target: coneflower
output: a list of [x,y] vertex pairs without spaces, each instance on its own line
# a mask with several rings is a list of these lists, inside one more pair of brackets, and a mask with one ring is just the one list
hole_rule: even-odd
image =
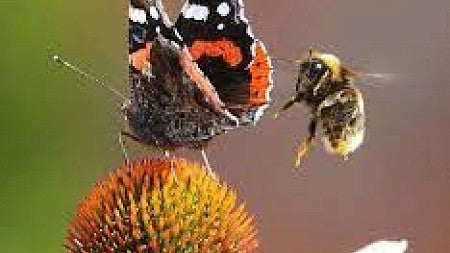
[[208,175],[200,165],[181,159],[158,158],[136,162],[120,168],[106,179],[98,183],[89,195],[81,203],[78,208],[74,219],[69,226],[65,244],[69,253],[82,252],[178,252],[182,253],[193,252],[253,252],[257,249],[258,243],[252,217],[247,214],[243,205],[237,205],[236,193],[225,185],[221,185],[217,180]]

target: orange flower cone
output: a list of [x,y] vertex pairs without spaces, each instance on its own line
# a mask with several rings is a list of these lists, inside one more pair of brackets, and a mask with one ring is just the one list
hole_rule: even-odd
[[208,175],[200,165],[181,159],[158,158],[136,162],[120,168],[106,179],[99,182],[92,191],[79,206],[74,219],[69,226],[66,241],[66,247],[69,253],[82,252],[178,252],[182,253],[195,252],[221,253],[238,252],[255,252],[258,246],[254,224],[252,217],[246,213],[244,205],[238,205],[235,192]]

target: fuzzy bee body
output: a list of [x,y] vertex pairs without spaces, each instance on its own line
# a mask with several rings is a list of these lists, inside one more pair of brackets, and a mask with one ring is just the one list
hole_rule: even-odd
[[364,138],[365,124],[365,119],[363,101],[362,95],[357,88],[353,87],[342,90],[339,97],[332,105],[322,108],[319,113],[322,130],[322,141],[328,152],[346,157],[349,154],[354,152],[362,143]]
[[296,94],[282,107],[282,111],[287,109],[297,103],[301,103],[305,105],[310,109],[311,119],[308,129],[309,135],[301,143],[299,148],[296,162],[296,166],[299,166],[302,159],[307,153],[316,137],[317,128],[320,128],[321,137],[324,147],[328,152],[345,158],[356,150],[362,143],[364,139],[365,125],[365,118],[363,97],[359,89],[355,85],[356,74],[341,65],[340,60],[334,55],[317,52],[310,52],[309,58],[301,61],[298,73],[298,78],[296,88]]

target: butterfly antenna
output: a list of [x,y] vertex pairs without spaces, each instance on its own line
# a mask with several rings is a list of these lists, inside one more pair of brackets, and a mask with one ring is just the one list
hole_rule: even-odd
[[204,148],[201,149],[201,153],[204,163],[204,164],[209,175],[210,176],[214,178],[215,179],[217,179],[215,174],[210,164],[208,157]]
[[96,77],[89,73],[88,73],[77,66],[63,59],[58,55],[53,55],[53,60],[58,63],[70,70],[76,73],[81,75],[87,79],[91,81],[104,88],[117,97],[123,100],[128,100],[128,98],[117,90],[108,85],[106,82]]

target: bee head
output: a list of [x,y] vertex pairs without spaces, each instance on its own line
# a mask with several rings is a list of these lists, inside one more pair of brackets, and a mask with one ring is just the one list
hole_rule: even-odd
[[308,58],[302,61],[300,69],[300,74],[306,77],[313,83],[317,82],[325,74],[326,74],[328,71],[332,80],[338,80],[341,74],[341,64],[340,60],[336,56],[332,54],[328,54],[310,50]]

